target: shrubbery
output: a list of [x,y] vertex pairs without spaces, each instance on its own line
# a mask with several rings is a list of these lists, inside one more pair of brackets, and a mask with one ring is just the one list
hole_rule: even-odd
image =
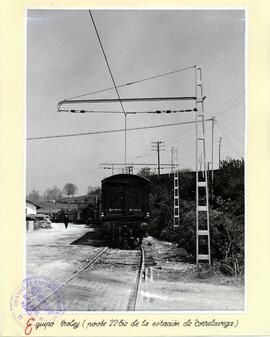
[[[210,209],[211,254],[213,262],[219,264],[221,272],[231,275],[242,275],[244,271],[244,160],[236,160],[228,158],[221,163],[221,168],[219,172],[215,172],[214,197]],[[175,230],[173,230],[173,184],[172,179],[163,181],[152,181],[150,204],[152,210],[150,226],[150,232],[153,236],[176,243],[187,251],[190,261],[195,261],[196,256],[196,221],[195,198],[195,183],[194,174],[180,174],[180,226]]]

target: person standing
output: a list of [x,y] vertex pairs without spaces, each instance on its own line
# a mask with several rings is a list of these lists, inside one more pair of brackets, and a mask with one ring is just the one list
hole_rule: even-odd
[[64,218],[64,219],[65,229],[69,228],[68,227],[68,217],[65,213]]

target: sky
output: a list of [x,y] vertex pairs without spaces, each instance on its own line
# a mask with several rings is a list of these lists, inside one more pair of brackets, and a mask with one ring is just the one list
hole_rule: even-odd
[[[219,141],[221,136],[221,159],[245,157],[245,14],[243,10],[94,10],[92,14],[116,84],[118,85],[198,65],[202,67],[205,118],[216,118],[214,129],[214,168],[218,168]],[[28,10],[27,18],[26,105],[26,138],[74,134],[119,129],[124,129],[124,114],[92,113],[78,114],[57,111],[57,104],[64,99],[112,87],[113,83],[94,29],[88,10]],[[41,192],[56,185],[61,189],[68,182],[78,185],[78,195],[86,194],[88,186],[99,186],[102,179],[112,172],[99,167],[101,163],[124,163],[124,132],[69,137],[26,140],[26,192],[36,189]],[[195,124],[185,124],[166,127],[131,131],[127,131],[127,163],[157,163],[157,151],[151,151],[151,142],[163,141],[166,149],[160,153],[162,163],[171,163],[171,148],[177,149],[179,169],[195,169]],[[194,67],[158,78],[118,88],[120,97],[194,96]],[[136,114],[127,116],[127,128],[195,121],[195,113],[179,112],[170,114]],[[123,103],[125,111],[185,110],[194,107],[194,103],[181,101],[158,102]],[[75,104],[72,108],[100,111],[122,111],[119,103],[103,103],[99,104]],[[211,161],[211,123],[206,121],[206,149],[207,161]],[[116,90],[81,97],[85,99],[117,98]],[[61,108],[71,109],[68,104]]]

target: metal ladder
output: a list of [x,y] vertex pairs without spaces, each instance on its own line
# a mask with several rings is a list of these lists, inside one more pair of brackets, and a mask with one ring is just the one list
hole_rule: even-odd
[[174,225],[173,223],[174,229],[178,227],[179,227],[179,181],[178,172],[175,168],[174,173]]
[[[202,261],[211,263],[210,237],[209,218],[209,208],[208,185],[206,153],[205,134],[204,100],[202,81],[202,70],[200,66],[195,66],[195,84],[196,106],[196,262],[198,263]],[[199,162],[202,162],[202,168],[198,169]],[[202,153],[202,158],[198,156]]]

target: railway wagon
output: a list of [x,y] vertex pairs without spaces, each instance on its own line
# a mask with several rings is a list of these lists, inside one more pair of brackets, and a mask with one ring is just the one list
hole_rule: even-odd
[[147,223],[149,216],[149,189],[150,181],[143,177],[131,174],[117,174],[104,179],[101,183],[102,192],[101,195],[101,226],[103,230],[111,239],[113,243],[126,248],[132,245],[138,239],[140,244],[147,229]]

